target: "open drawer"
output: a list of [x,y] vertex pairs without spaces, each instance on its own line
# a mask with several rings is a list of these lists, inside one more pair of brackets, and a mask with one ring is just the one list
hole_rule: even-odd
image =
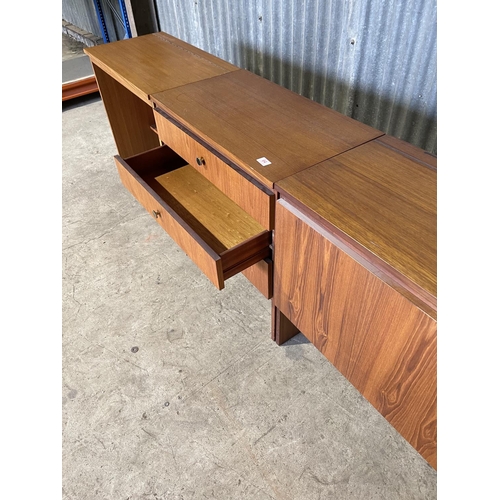
[[203,272],[218,289],[223,289],[225,280],[258,262],[270,256],[271,232],[266,229],[167,146],[161,146],[141,154],[125,159],[115,155],[115,160],[122,183],[146,209]]

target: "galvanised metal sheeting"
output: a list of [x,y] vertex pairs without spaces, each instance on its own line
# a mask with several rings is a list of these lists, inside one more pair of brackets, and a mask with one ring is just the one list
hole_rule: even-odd
[[[62,16],[64,20],[69,22],[79,28],[83,29],[96,36],[104,38],[102,34],[95,6],[93,0],[63,0]],[[116,0],[102,0],[100,4],[105,21],[107,34],[110,42],[120,40],[126,38],[126,29],[123,22],[119,2]]]
[[62,18],[66,21],[96,36],[101,37],[101,33],[98,22],[93,1],[94,0],[63,0],[62,5]]
[[398,137],[435,154],[437,149],[436,137],[437,104],[436,65],[437,13],[436,0],[156,0],[160,29],[224,59],[391,135]]

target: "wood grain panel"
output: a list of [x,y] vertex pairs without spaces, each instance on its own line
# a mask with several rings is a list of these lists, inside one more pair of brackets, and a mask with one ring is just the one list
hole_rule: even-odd
[[95,65],[99,67],[145,102],[149,104],[149,95],[153,93],[183,85],[239,69],[237,67],[190,45],[165,33],[155,33],[83,49]]
[[432,466],[436,468],[436,361],[436,321],[425,313],[338,248],[321,233],[322,229],[283,200],[279,200],[276,209],[275,252],[275,305],[325,356]]
[[115,155],[115,161],[123,184],[144,207],[154,216],[157,221],[219,289],[223,289],[225,280],[270,256],[271,232],[266,230],[193,168],[167,146],[162,146],[127,159]]
[[152,108],[145,103],[97,66],[93,66],[94,71],[99,89],[102,98],[119,155],[123,157],[129,157],[159,146],[158,136],[151,130],[150,126],[155,124]]
[[[272,188],[274,182],[382,135],[380,131],[367,126],[245,70],[238,70],[206,80],[151,95],[152,100],[174,118],[195,131],[203,139],[267,186]],[[256,159],[267,158],[272,164],[263,167]]]
[[225,251],[220,254],[222,261],[224,276],[227,278],[233,276],[260,260],[271,256],[271,251],[270,247],[271,239],[271,231],[263,231],[250,237],[245,241]]
[[219,255],[215,252],[194,233],[192,229],[180,219],[174,211],[169,209],[140,177],[134,173],[120,157],[115,157],[115,161],[122,183],[150,214],[155,211],[160,215],[154,218],[170,236],[183,250],[218,289],[224,289],[222,262]]
[[270,299],[273,294],[273,262],[269,257],[258,262],[252,266],[241,272],[261,293],[265,298]]
[[168,197],[167,201],[185,221],[189,223],[217,253],[221,253],[238,245],[250,238],[264,231],[264,228],[247,213],[228,198],[210,182],[198,173],[190,164],[181,168],[157,177],[156,181],[166,189],[162,192]]
[[395,137],[386,135],[377,139],[378,142],[392,148],[399,153],[402,153],[407,155],[413,159],[421,162],[430,168],[437,169],[437,157],[434,155],[411,144]]
[[375,140],[278,182],[276,187],[279,192],[293,197],[331,226],[331,231],[354,241],[359,251],[399,284],[435,311],[437,306],[437,177],[435,169],[410,156],[379,141]]
[[[274,201],[275,197],[273,193],[264,189],[248,179],[248,174],[242,171],[237,171],[220,159],[178,127],[163,116],[161,111],[155,110],[155,118],[159,137],[166,144],[175,151],[232,200],[262,225],[266,229],[274,229]],[[198,165],[197,158],[203,158],[204,164]]]

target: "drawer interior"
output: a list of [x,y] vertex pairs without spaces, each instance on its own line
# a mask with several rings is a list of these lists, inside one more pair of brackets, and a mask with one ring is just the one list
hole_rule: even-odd
[[219,254],[236,246],[265,230],[261,225],[188,164],[150,179],[151,186],[183,220]]
[[161,206],[175,213],[177,218],[189,227],[197,239],[201,239],[216,254],[220,257],[224,279],[236,274],[259,260],[267,257],[270,253],[270,232],[190,165],[167,146],[162,146],[136,156],[121,160],[145,189],[152,193]]

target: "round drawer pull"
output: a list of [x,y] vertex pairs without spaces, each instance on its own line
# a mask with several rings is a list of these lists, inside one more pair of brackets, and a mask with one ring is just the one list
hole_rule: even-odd
[[205,165],[205,161],[203,157],[198,157],[197,156],[196,161],[199,166],[204,165]]
[[161,217],[161,213],[159,211],[153,210],[152,213],[153,217],[156,219],[160,217]]

